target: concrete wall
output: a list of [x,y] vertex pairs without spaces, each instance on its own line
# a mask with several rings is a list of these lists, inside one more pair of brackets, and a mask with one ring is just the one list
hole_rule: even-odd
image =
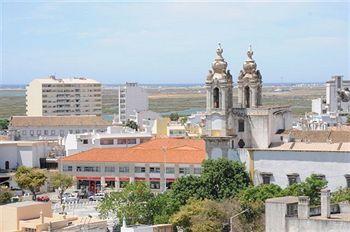
[[349,232],[350,230],[350,221],[325,220],[316,220],[310,219],[306,220],[295,218],[286,218],[286,225],[287,229],[286,232],[324,232]]
[[255,176],[254,183],[259,185],[262,181],[259,174],[260,172],[270,172],[273,174],[271,182],[282,187],[288,186],[288,181],[287,174],[294,173],[298,173],[301,181],[303,181],[312,174],[324,174],[328,183],[328,187],[333,191],[340,187],[346,187],[346,180],[344,175],[350,173],[350,152],[333,152],[301,151],[303,152],[295,151],[281,151],[268,150],[264,151],[254,151],[254,168]]
[[29,116],[41,116],[43,115],[42,108],[42,85],[39,81],[35,79],[27,86],[26,91],[26,115]]
[[281,232],[285,231],[286,225],[285,214],[286,216],[286,204],[284,203],[270,203],[265,205],[265,213],[266,217],[265,224],[266,232]]

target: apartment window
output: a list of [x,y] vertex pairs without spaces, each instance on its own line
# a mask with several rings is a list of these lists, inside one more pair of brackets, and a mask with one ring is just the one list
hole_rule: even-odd
[[298,182],[298,180],[299,174],[295,173],[291,173],[293,174],[287,174],[288,181],[289,185],[292,185]]
[[194,168],[194,174],[201,174],[201,169],[199,166],[198,168]]
[[150,188],[153,189],[160,189],[160,182],[158,181],[151,181],[150,184]]
[[64,130],[60,130],[60,136],[64,136],[65,135],[65,131]]
[[41,130],[37,130],[37,135],[41,135]]
[[238,122],[238,132],[244,132],[244,128],[245,130],[244,125],[244,120],[243,119],[239,119]]
[[105,166],[105,172],[115,172],[115,167],[113,166]]
[[122,166],[120,167],[119,168],[119,172],[122,173],[129,173],[129,167],[127,166]]
[[346,180],[346,184],[347,188],[350,188],[350,174],[346,174],[345,176]]
[[272,173],[261,173],[262,179],[262,183],[265,184],[270,184],[271,182]]
[[100,172],[100,168],[96,166],[86,166],[83,168],[84,172]]
[[150,173],[160,173],[160,167],[150,167]]
[[128,144],[136,144],[136,139],[128,139]]
[[22,130],[21,133],[22,135],[26,135],[26,130]]
[[76,169],[77,172],[81,172],[82,170],[81,166],[77,166]]
[[30,130],[30,135],[33,136],[34,136],[34,130]]
[[169,174],[174,174],[175,172],[175,168],[173,167],[166,167],[166,173]]
[[83,139],[82,143],[83,141],[83,144],[88,144],[88,139]]
[[44,135],[48,135],[49,133],[49,131],[48,130],[44,130]]
[[72,166],[70,166],[64,165],[63,167],[63,171],[70,171],[71,173],[72,169]]
[[117,142],[117,144],[120,144],[118,145],[122,144],[126,144],[126,139],[118,139]]
[[51,135],[55,135],[55,130],[51,130]]
[[113,145],[114,144],[114,140],[112,139],[101,139],[100,141],[100,145]]
[[146,168],[144,167],[140,167],[136,166],[134,170],[135,170],[135,173],[145,173],[146,172]]
[[182,174],[190,174],[190,168],[186,167],[180,167],[179,169],[179,173]]

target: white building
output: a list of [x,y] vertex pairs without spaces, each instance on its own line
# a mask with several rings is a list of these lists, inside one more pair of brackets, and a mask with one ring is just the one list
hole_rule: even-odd
[[312,112],[314,112],[318,114],[331,114],[346,113],[350,113],[350,102],[343,102],[340,98],[338,92],[347,88],[350,88],[350,80],[343,80],[343,76],[333,76],[332,79],[326,82],[326,98],[322,98],[314,99],[312,102]]
[[141,87],[136,83],[129,83],[127,82],[125,86],[119,87],[119,120],[124,123],[129,119],[131,115],[135,115],[136,112],[144,111],[148,110],[149,104],[148,95],[146,91],[146,90]]
[[93,79],[81,78],[59,79],[54,76],[50,76],[49,78],[35,79],[27,86],[26,100],[27,112],[27,116],[52,116],[75,115],[102,115],[102,109],[101,84]]
[[333,191],[342,188],[350,188],[350,143],[317,143],[295,142],[287,143],[280,146],[268,149],[243,149],[240,159],[245,161],[251,177],[255,185],[272,183],[280,186],[284,188],[294,183],[305,181],[306,178],[314,174],[328,181],[328,187]]
[[98,116],[92,115],[86,115],[82,116],[15,116],[11,117],[9,127],[9,134],[12,140],[56,140],[62,138],[68,134],[76,134],[95,131],[105,131],[107,126],[111,124]]
[[29,167],[40,167],[40,158],[46,158],[49,153],[52,149],[52,144],[45,141],[0,141],[0,170],[11,170],[23,165]]
[[152,138],[152,134],[148,132],[141,132],[133,130],[130,128],[124,128],[120,126],[111,126],[107,127],[107,131],[99,133],[95,132],[86,133],[78,134],[68,134],[64,139],[64,143],[65,147],[66,155],[71,155],[94,148],[129,147],[131,147],[150,140]]
[[182,138],[186,137],[187,133],[185,126],[178,122],[171,121],[168,123],[167,130],[167,136],[170,138]]
[[140,111],[136,112],[135,111],[133,115],[130,115],[129,119],[135,122],[136,122],[139,127],[139,130],[143,130],[154,133],[153,132],[155,131],[152,131],[156,122],[156,120],[161,118],[160,114],[149,110],[144,110],[146,111]]
[[223,50],[220,46],[217,50],[217,56],[212,64],[212,68],[206,78],[205,87],[207,92],[206,109],[205,136],[207,155],[210,158],[228,157],[235,153],[235,149],[240,148],[267,148],[276,143],[281,143],[280,134],[285,130],[291,128],[292,117],[290,106],[262,106],[262,77],[253,58],[253,52],[250,48],[247,53],[248,57],[244,64],[237,81],[238,87],[238,101],[234,105],[232,92],[233,86],[232,76],[227,68],[227,63],[222,56]]
[[350,227],[350,206],[349,202],[345,202],[336,204],[331,204],[330,193],[329,189],[323,189],[321,192],[321,206],[310,206],[310,201],[309,197],[303,196],[295,197],[297,196],[290,196],[267,199],[265,202],[265,231],[268,232],[340,232],[348,232]]

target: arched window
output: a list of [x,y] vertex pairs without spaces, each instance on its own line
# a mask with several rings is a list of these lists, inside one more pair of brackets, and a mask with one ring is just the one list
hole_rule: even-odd
[[213,101],[214,105],[213,103],[214,108],[219,108],[219,87],[218,89],[217,87],[213,89]]
[[250,90],[249,86],[246,86],[244,89],[245,102],[245,106],[246,108],[250,108]]

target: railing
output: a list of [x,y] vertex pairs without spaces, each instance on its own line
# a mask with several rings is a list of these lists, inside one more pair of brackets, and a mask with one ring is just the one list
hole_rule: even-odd
[[[310,216],[317,216],[321,215],[321,206],[312,206],[314,207],[310,207]],[[339,204],[332,204],[330,205],[331,207],[331,214],[335,214],[340,213],[340,209]]]

